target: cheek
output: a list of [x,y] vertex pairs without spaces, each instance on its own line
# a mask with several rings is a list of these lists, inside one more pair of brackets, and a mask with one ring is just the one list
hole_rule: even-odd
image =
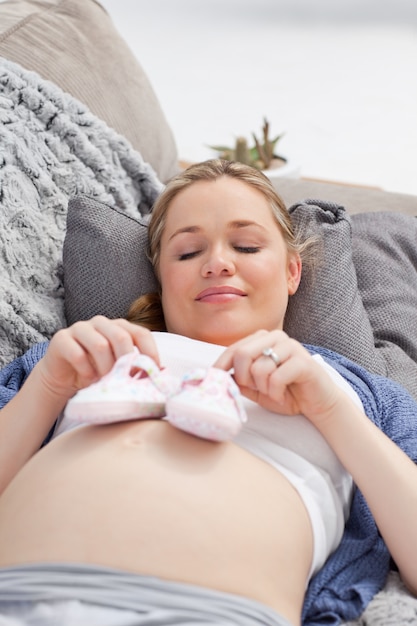
[[267,284],[272,287],[283,280],[284,275],[286,275],[283,263],[277,262],[276,257],[272,255],[269,257],[265,257],[248,264],[246,268],[246,275],[256,282],[254,284],[262,283],[263,285]]
[[188,282],[188,273],[185,267],[173,267],[169,265],[161,269],[160,277],[162,292],[166,292],[175,293],[184,291]]
[[172,264],[167,261],[164,257],[161,257],[159,268],[159,276],[162,292],[170,290],[173,283],[176,279],[176,274],[173,270]]
[[167,331],[178,334],[186,335],[188,327],[189,317],[190,286],[187,280],[187,272],[175,271],[169,271],[161,272],[161,283],[162,287],[161,294],[161,300]]
[[174,285],[167,275],[165,276],[161,294],[161,303],[167,329],[170,332],[176,332],[176,325],[179,317],[181,319],[181,314],[179,311],[182,298],[175,284]]
[[181,317],[184,313],[184,308],[192,295],[193,291],[192,289],[195,282],[190,275],[189,268],[185,267],[186,264],[180,266],[169,264],[161,267],[160,277],[161,281],[161,285],[162,305],[166,320]]
[[276,298],[280,299],[288,295],[289,289],[288,278],[288,274],[284,263],[277,263],[276,259],[272,258],[268,260],[265,260],[261,265],[257,267],[253,274],[251,279],[253,284],[255,285],[260,297],[267,300],[271,299],[275,300]]

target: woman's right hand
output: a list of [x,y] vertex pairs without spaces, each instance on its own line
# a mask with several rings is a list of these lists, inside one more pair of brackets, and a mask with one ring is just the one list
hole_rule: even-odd
[[145,328],[121,319],[111,320],[102,316],[95,316],[91,320],[78,322],[69,327],[57,331],[51,340],[47,352],[39,364],[39,372],[44,383],[54,395],[59,395],[66,401],[80,389],[85,387],[96,381],[111,370],[116,360],[121,356],[131,351],[135,345],[143,353],[151,357],[159,364],[159,358],[155,342],[150,331]]
[[45,355],[35,366],[20,390],[0,411],[0,494],[24,465],[39,449],[67,401],[80,389],[87,386],[109,372],[116,360],[136,347],[160,364],[155,342],[150,331],[123,319],[111,320],[101,316],[97,316],[88,321],[78,322],[69,327],[58,331],[51,340]]

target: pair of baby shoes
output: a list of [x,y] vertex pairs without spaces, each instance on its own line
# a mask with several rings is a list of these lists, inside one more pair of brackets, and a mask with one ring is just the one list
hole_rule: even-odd
[[67,404],[61,421],[55,434],[60,434],[82,424],[102,424],[144,418],[163,418],[179,429],[203,438],[215,441],[223,441],[231,439],[237,435],[247,418],[239,389],[228,372],[215,368],[198,368],[188,373],[181,379],[173,375],[166,369],[160,369],[152,359],[135,349],[131,352],[119,358],[109,373],[88,387],[77,392]]

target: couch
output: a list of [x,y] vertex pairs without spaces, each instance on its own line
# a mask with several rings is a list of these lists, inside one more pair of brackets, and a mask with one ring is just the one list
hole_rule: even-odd
[[[156,281],[146,256],[147,222],[154,200],[166,181],[181,168],[175,140],[147,76],[115,28],[103,7],[96,0],[5,0],[0,9],[0,368],[34,344],[49,339],[58,328],[93,315],[124,316],[132,299],[156,287]],[[375,189],[315,180],[281,178],[275,186],[289,208],[295,227],[304,234],[315,234],[321,242],[318,266],[305,271],[298,293],[291,299],[285,322],[287,332],[302,342],[316,344],[339,352],[374,372],[395,379],[417,400],[417,197]],[[386,585],[351,626],[417,624],[417,601],[405,591],[393,568]]]

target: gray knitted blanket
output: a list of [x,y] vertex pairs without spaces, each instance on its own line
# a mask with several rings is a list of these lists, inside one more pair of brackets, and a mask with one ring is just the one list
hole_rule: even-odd
[[63,301],[62,266],[62,249],[65,232],[68,199],[79,193],[85,193],[137,216],[148,212],[162,186],[151,167],[143,161],[126,140],[89,112],[85,106],[53,84],[0,57],[0,367],[24,352],[35,343],[51,337],[54,332],[65,325]]
[[375,596],[359,619],[351,622],[346,622],[344,626],[417,626],[417,598],[413,597],[406,589],[399,577],[397,573],[392,571],[389,575],[387,582],[383,590]]

